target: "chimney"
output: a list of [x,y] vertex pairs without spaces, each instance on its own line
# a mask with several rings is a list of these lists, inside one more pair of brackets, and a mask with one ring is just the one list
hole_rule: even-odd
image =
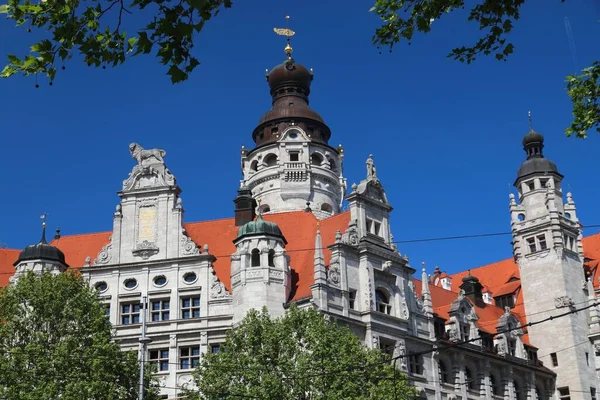
[[469,275],[463,278],[460,288],[464,291],[464,295],[472,300],[474,304],[480,307],[484,307],[485,303],[483,299],[482,290],[483,286],[475,276],[470,275],[469,271]]
[[255,217],[256,201],[252,196],[250,189],[243,183],[242,184],[238,191],[237,197],[233,200],[235,204],[235,226],[242,226],[248,222],[253,221]]

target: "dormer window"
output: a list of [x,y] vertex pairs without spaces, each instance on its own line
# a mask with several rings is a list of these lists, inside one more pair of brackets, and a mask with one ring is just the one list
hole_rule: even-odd
[[496,306],[501,308],[504,309],[507,307],[512,308],[514,307],[514,298],[513,294],[507,294],[509,295],[499,296],[495,298],[495,302]]
[[441,279],[441,284],[443,289],[447,290],[451,290],[451,279],[447,277]]
[[299,153],[295,151],[296,152],[289,152],[290,162],[298,162],[299,160]]

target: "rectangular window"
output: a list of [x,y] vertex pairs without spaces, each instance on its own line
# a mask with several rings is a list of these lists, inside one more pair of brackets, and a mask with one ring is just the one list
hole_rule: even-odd
[[480,333],[482,340],[482,348],[487,351],[492,352],[494,348],[494,345],[492,336],[488,334],[484,334]]
[[[553,366],[556,367],[559,365],[558,362],[557,354],[556,353],[552,353],[550,354]],[[568,388],[567,389],[568,391]]]
[[140,317],[141,305],[138,301],[137,303],[125,303],[121,304],[121,324],[125,325],[134,324],[140,324]]
[[350,289],[349,292],[349,308],[354,310],[355,308],[356,294],[356,290],[352,289]]
[[170,300],[151,300],[151,321],[155,322],[158,321],[165,321],[169,320],[169,314]]
[[595,387],[590,387],[591,400],[597,400],[596,389]]
[[585,355],[587,366],[589,366],[589,353],[587,352],[586,351]]
[[212,344],[210,347],[211,353],[218,353],[221,349],[221,345],[220,343],[218,344]]
[[437,318],[436,318],[434,322],[434,329],[436,338],[440,339],[444,339],[446,335],[445,325],[445,321],[443,319]]
[[383,354],[385,359],[389,360],[393,357],[393,353],[395,348],[395,343],[394,341],[390,341],[384,340],[380,338],[379,343],[379,348],[382,353]]
[[423,375],[424,370],[423,365],[423,355],[409,354],[409,373],[413,375]]
[[500,307],[503,309],[507,308],[505,307],[513,308],[514,306],[514,297],[512,294],[508,294],[510,295],[500,296],[495,298],[495,300],[496,306]]
[[366,231],[369,233],[371,233],[372,225],[373,225],[373,221],[369,219],[367,219],[366,222]]
[[530,349],[527,350],[528,360],[529,360],[531,364],[536,365],[538,360],[537,357],[537,351]]
[[466,324],[461,324],[461,329],[462,339],[463,341],[467,341],[469,340],[470,332],[470,326]]
[[109,323],[110,321],[110,304],[108,303],[104,303],[103,306],[105,310],[105,313],[106,319]]
[[516,340],[514,339],[507,339],[508,352],[512,357],[516,356]]
[[381,224],[381,223],[375,221],[374,224],[374,234],[380,236]]
[[559,399],[562,400],[570,400],[570,391],[568,386],[566,387],[561,387],[557,389],[559,393]]
[[195,296],[193,297],[189,297],[181,298],[181,318],[183,319],[200,318],[200,296]]
[[290,152],[290,161],[293,162],[298,162],[299,160],[299,153],[297,152]]
[[540,187],[543,189],[545,189],[548,183],[548,179],[540,179]]
[[200,357],[200,346],[191,346],[187,347],[180,347],[180,369],[192,369],[197,367],[199,363]]
[[158,367],[158,371],[168,371],[169,363],[169,349],[156,349],[154,350],[150,350],[149,359],[150,363],[156,363]]
[[532,237],[526,239],[528,247],[530,253],[535,253],[537,250],[535,239],[536,238]]
[[547,248],[546,238],[545,235],[538,235],[537,238],[539,245],[539,249],[542,250],[546,250]]

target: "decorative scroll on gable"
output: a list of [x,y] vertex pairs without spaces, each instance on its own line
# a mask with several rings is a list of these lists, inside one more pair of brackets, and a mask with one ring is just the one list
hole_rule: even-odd
[[112,243],[112,234],[109,238],[109,243],[105,245],[104,245],[91,265],[105,265],[110,263],[112,258],[112,250],[113,252]]
[[180,254],[186,256],[191,256],[200,254],[200,250],[196,243],[189,237],[185,229],[186,228],[182,228],[182,234],[180,244]]
[[129,145],[130,154],[138,163],[132,170],[127,180],[123,181],[123,191],[128,191],[148,188],[169,187],[176,186],[176,180],[174,176],[168,169],[165,164],[164,159],[166,155],[166,151],[159,149],[145,149],[137,143],[133,143]]
[[210,299],[217,299],[228,298],[232,296],[227,290],[222,282],[218,278],[213,268],[211,266],[211,272],[210,295]]

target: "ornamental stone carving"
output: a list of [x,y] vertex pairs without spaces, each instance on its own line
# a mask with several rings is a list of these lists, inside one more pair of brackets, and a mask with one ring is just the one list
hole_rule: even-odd
[[385,272],[389,272],[392,266],[392,261],[388,260],[384,262],[383,262],[382,266],[382,270]]
[[154,243],[144,240],[144,241],[136,245],[136,247],[132,250],[132,254],[136,257],[140,257],[145,260],[158,253],[160,249]]
[[566,296],[563,296],[555,298],[555,307],[558,308],[562,308],[569,307],[574,305],[574,302],[570,297]]
[[329,267],[327,276],[328,280],[331,285],[339,287],[340,285],[341,279],[339,263],[339,258],[336,254],[336,256],[333,256]]
[[349,225],[348,229],[346,231],[342,237],[342,243],[353,246],[357,246],[359,241],[359,236],[358,231],[357,224],[356,220],[353,220]]
[[176,182],[175,178],[165,165],[164,159],[166,152],[161,149],[145,149],[137,143],[130,143],[129,148],[131,155],[137,162],[129,175],[128,179],[123,182],[123,191],[127,191],[137,189],[175,186]]
[[230,296],[229,292],[226,289],[222,282],[220,282],[213,270],[213,272],[211,277],[210,298],[213,299],[218,299],[228,297]]
[[197,255],[201,252],[200,251],[198,247],[194,241],[188,236],[185,230],[186,229],[182,229],[181,244],[181,251],[183,255]]
[[101,251],[98,254],[96,258],[93,263],[93,265],[103,265],[107,264],[111,261],[112,257],[112,235],[109,239],[110,241],[111,242],[102,247]]

